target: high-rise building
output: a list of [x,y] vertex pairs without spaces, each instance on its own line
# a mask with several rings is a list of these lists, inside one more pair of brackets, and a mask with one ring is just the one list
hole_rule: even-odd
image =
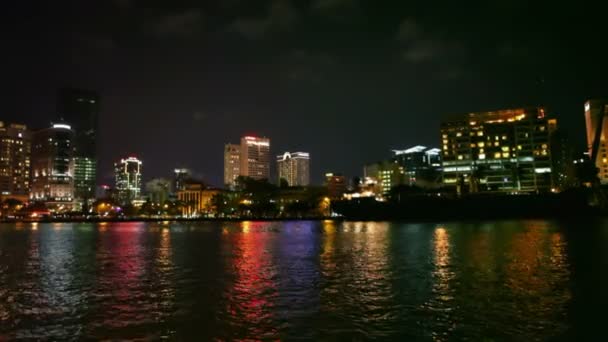
[[308,186],[310,182],[310,155],[306,152],[286,152],[282,155],[277,156],[277,164],[279,183],[280,185],[281,179],[285,180],[289,186]]
[[178,169],[174,169],[175,178],[174,179],[174,186],[175,192],[176,192],[183,189],[184,188],[186,183],[192,176],[191,170],[186,168],[176,168]]
[[437,148],[429,148],[418,145],[404,150],[393,150],[394,155],[393,159],[400,167],[404,175],[404,182],[410,186],[429,187],[438,186],[441,182],[441,150]]
[[49,128],[38,131],[33,134],[32,145],[32,187],[30,197],[33,201],[40,201],[45,202],[50,209],[60,211],[73,209],[74,193],[74,146],[73,141],[74,137],[74,133],[69,125],[64,123],[54,124]]
[[7,126],[2,122],[0,122],[0,193],[2,198],[13,198],[25,201],[27,200],[30,192],[31,181],[30,176],[31,140],[31,134],[25,125],[11,124]]
[[346,178],[343,174],[325,173],[325,184],[328,190],[328,194],[329,198],[334,199],[342,199],[343,195],[347,192],[347,183]]
[[141,194],[142,174],[142,161],[132,156],[121,160],[115,163],[115,181],[116,183],[115,190],[118,202],[122,205],[131,203],[139,198]]
[[388,160],[365,165],[364,168],[364,179],[375,181],[376,186],[375,193],[383,196],[387,196],[392,188],[398,185],[405,184],[405,170],[394,160]]
[[100,108],[100,102],[98,94],[92,91],[69,88],[65,88],[58,91],[57,108],[57,114],[59,119],[70,123],[71,126],[75,133],[74,176],[75,197],[84,201],[91,201],[95,196],[96,182],[98,119]]
[[267,138],[261,137],[246,136],[241,138],[240,175],[258,180],[263,179],[270,179],[270,140]]
[[473,113],[446,118],[441,124],[441,136],[443,159],[442,163],[443,183],[447,186],[454,186],[460,192],[467,190],[471,192],[486,191],[511,193],[549,191],[552,185],[552,165],[550,143],[551,128],[556,126],[556,120],[547,118],[543,108],[522,108],[514,109]]
[[584,106],[585,111],[586,131],[588,150],[591,161],[599,170],[599,177],[602,184],[608,184],[608,152],[607,148],[608,130],[608,99],[593,99],[586,102]]
[[236,179],[240,174],[241,164],[241,146],[236,144],[226,144],[224,147],[224,184],[230,188],[234,187]]

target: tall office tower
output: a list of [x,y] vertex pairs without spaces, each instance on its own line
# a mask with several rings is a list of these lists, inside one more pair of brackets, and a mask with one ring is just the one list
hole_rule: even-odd
[[12,198],[27,201],[30,191],[30,169],[31,147],[31,134],[25,125],[11,124],[7,126],[2,122],[0,122],[0,193],[2,198]]
[[552,165],[550,143],[551,129],[557,126],[556,120],[547,118],[543,108],[521,108],[488,112],[481,112],[455,116],[444,119],[441,124],[443,183],[448,186],[454,186],[461,192],[477,192],[481,191],[513,193],[550,191],[552,184]]
[[262,138],[250,136],[241,137],[240,173],[240,175],[260,180],[261,179],[269,179],[270,173],[270,140],[267,138]]
[[292,153],[286,152],[282,155],[277,156],[277,161],[278,179],[280,185],[281,179],[286,179],[288,186],[308,186],[310,182],[310,157],[309,153],[303,152],[294,152]]
[[94,92],[86,90],[69,88],[65,88],[58,91],[57,106],[57,114],[60,120],[69,122],[75,133],[74,176],[74,186],[75,196],[77,199],[90,202],[94,199],[96,186],[97,152],[98,120],[100,108],[100,102],[98,94]]
[[50,209],[60,211],[73,209],[74,191],[74,164],[73,160],[74,150],[74,133],[69,125],[62,123],[58,123],[49,128],[38,131],[33,134],[32,145],[32,187],[30,197],[32,200],[45,202]]
[[240,174],[241,161],[240,159],[241,153],[241,149],[240,145],[232,144],[226,144],[224,147],[224,183],[227,187],[234,188],[236,179]]
[[608,120],[606,119],[608,115],[608,99],[593,99],[586,102],[584,106],[585,111],[586,131],[588,150],[591,161],[599,170],[599,177],[602,184],[608,184],[608,155],[607,151],[608,127]]
[[186,182],[190,179],[191,179],[192,175],[191,170],[186,168],[176,168],[178,169],[174,169],[175,178],[174,179],[174,190],[176,193],[180,190],[184,190]]
[[142,167],[142,161],[133,156],[119,160],[121,161],[115,163],[115,188],[117,201],[122,205],[129,204],[140,197],[141,193],[142,177],[141,171]]

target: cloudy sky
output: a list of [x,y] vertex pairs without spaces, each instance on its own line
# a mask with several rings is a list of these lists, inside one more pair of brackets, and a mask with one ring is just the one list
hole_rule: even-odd
[[543,104],[569,132],[576,148],[584,148],[583,101],[589,97],[608,97],[608,66],[605,21],[606,5],[557,6],[555,2],[505,0],[478,2],[459,1],[271,0],[180,1],[127,0],[85,1],[21,1],[11,5],[3,4],[0,67],[0,120],[25,123],[36,128],[46,126],[54,116],[56,89],[65,85],[97,90],[102,97],[100,165],[102,179],[111,179],[112,161],[126,154],[138,154],[144,161],[146,178],[169,176],[174,167],[186,165],[213,184],[222,183],[223,143],[237,142],[241,135],[251,133],[271,137],[273,154],[297,150],[311,152],[313,179],[319,183],[324,171],[342,172],[350,176],[359,174],[363,164],[389,157],[391,149],[419,144],[438,146],[438,125],[442,115]]

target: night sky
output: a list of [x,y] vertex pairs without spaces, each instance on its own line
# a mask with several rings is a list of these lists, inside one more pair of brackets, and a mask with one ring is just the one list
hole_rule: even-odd
[[25,123],[34,128],[45,127],[54,116],[56,89],[66,86],[97,90],[102,98],[100,137],[100,169],[103,180],[112,180],[112,161],[131,153],[143,158],[145,178],[170,177],[173,167],[191,167],[201,177],[218,186],[222,181],[224,143],[238,142],[241,135],[249,133],[270,137],[273,156],[284,151],[304,150],[312,154],[312,180],[319,182],[324,171],[342,172],[350,176],[361,174],[363,164],[388,157],[391,149],[420,144],[438,146],[441,115],[543,104],[566,127],[578,150],[584,147],[583,103],[586,98],[608,96],[608,56],[605,7],[574,5],[559,7],[553,2],[497,0],[485,2],[437,1],[291,0],[255,1],[247,0],[197,1],[108,0],[104,1],[14,1],[13,5],[2,4],[0,121]]

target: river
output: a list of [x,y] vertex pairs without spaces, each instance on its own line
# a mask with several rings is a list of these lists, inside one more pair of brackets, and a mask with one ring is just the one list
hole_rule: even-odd
[[599,339],[605,327],[608,302],[608,221],[521,221],[438,223],[300,221],[279,222],[37,223],[0,224],[0,339],[138,339],[221,340],[246,339],[321,340],[474,340],[570,340],[576,338]]

